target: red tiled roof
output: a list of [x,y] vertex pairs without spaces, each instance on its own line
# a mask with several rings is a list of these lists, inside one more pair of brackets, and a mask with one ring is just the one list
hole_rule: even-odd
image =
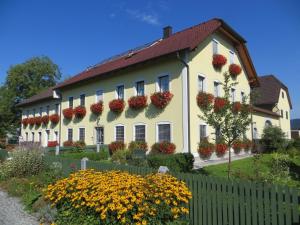
[[31,103],[53,98],[53,88],[49,88],[49,89],[43,91],[31,97],[24,100],[16,105],[18,107],[20,107],[31,104]]

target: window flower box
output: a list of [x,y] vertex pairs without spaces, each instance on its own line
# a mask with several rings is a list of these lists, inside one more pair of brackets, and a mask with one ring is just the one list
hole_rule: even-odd
[[158,108],[161,109],[165,108],[169,103],[173,97],[173,94],[168,91],[164,91],[166,92],[156,92],[152,94],[150,98],[151,98],[151,103]]
[[126,144],[122,141],[113,141],[115,142],[111,142],[108,146],[109,150],[111,154],[115,153],[116,151],[123,150],[126,148]]
[[203,160],[209,159],[214,151],[214,145],[211,143],[206,139],[202,139],[198,146],[198,151],[200,158],[205,159]]
[[216,99],[215,97],[214,106],[214,112],[218,113],[222,111],[228,104],[228,101],[227,100],[223,98],[217,97]]
[[129,107],[135,110],[137,110],[145,108],[147,105],[147,96],[132,96],[128,101],[128,103]]
[[71,108],[67,108],[63,110],[64,119],[65,118],[69,120],[71,120],[73,116],[73,109]]
[[99,115],[102,114],[103,110],[103,102],[101,101],[97,102],[99,103],[95,103],[90,106],[90,108],[91,112],[95,114],[95,115]]
[[25,128],[28,124],[29,123],[28,118],[24,118],[23,120],[22,118],[22,123]]
[[234,77],[238,76],[241,72],[242,70],[240,66],[236,64],[231,64],[229,67],[229,71],[230,75],[234,76]]
[[83,106],[77,106],[74,110],[74,114],[76,118],[80,118],[80,119],[85,117],[86,113],[86,108]]
[[53,124],[57,124],[59,121],[59,115],[57,114],[54,114],[50,115],[49,119]]
[[39,116],[34,118],[35,122],[36,127],[37,126],[40,126],[42,123],[42,118],[43,117]]
[[125,106],[125,104],[124,100],[120,99],[115,99],[109,102],[109,106],[110,110],[116,113],[120,113],[124,110]]
[[215,151],[217,156],[219,157],[223,157],[225,154],[228,148],[228,146],[224,143],[217,143],[215,147]]
[[174,153],[176,149],[176,145],[173,143],[167,141],[163,141],[163,142],[153,144],[151,148],[151,152],[155,153],[172,154]]
[[58,143],[57,141],[48,141],[47,147],[55,147],[59,144]]
[[215,54],[216,55],[213,55],[212,65],[215,67],[213,68],[220,69],[225,65],[227,61],[226,57],[220,54]]
[[197,102],[198,106],[202,109],[206,109],[213,103],[214,97],[212,94],[207,93],[203,92],[199,92],[197,96]]
[[32,126],[35,124],[35,118],[34,117],[30,117],[29,119],[28,117],[28,123],[31,127]]
[[45,126],[46,125],[49,123],[49,116],[48,115],[44,115],[42,118],[42,122]]

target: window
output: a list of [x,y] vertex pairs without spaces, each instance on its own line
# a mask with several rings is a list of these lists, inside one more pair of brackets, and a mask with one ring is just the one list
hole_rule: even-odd
[[289,114],[287,110],[286,113],[286,119],[289,119]]
[[58,131],[56,131],[54,132],[55,136],[55,141],[57,141],[57,143],[59,138],[58,135]]
[[36,109],[33,109],[33,115],[34,117],[36,113]]
[[219,93],[220,95],[219,90],[219,82],[215,81],[214,84],[214,95],[215,97],[219,97]]
[[46,136],[47,144],[50,138],[50,130],[46,130]]
[[33,131],[32,134],[32,141],[33,143],[35,139],[34,135],[35,135]]
[[136,92],[137,96],[144,96],[145,92],[144,94],[144,81],[138,81],[140,82],[136,82]]
[[48,104],[46,107],[46,114],[49,115],[50,107]]
[[29,115],[29,110],[27,110],[26,112],[26,116],[28,119]]
[[117,98],[120,99],[124,99],[124,85],[121,85],[117,86],[116,92],[117,94]]
[[85,94],[81,94],[80,97],[80,106],[85,106]]
[[241,101],[244,101],[245,97],[245,94],[242,90],[241,95]]
[[235,90],[233,87],[231,90],[231,98],[232,102],[235,102]]
[[167,75],[163,76],[162,76],[158,78],[158,87],[160,92],[170,91],[169,90],[169,76]]
[[73,101],[74,99],[71,95],[68,99],[69,104],[69,108],[73,108]]
[[39,115],[42,116],[43,108],[44,107],[40,107],[39,110]]
[[230,62],[229,60],[230,64],[232,64],[234,63],[234,57],[235,53],[233,51],[229,51],[230,58],[229,56]]
[[213,45],[213,54],[218,54],[218,42],[215,40],[214,39],[212,43]]
[[171,142],[171,125],[169,124],[158,124],[158,142],[162,142],[164,141]]
[[25,139],[27,143],[28,140],[28,132],[25,133]]
[[41,143],[42,141],[42,133],[40,132],[38,132],[38,142]]
[[200,141],[204,139],[202,138],[206,138],[207,136],[207,126],[205,125],[200,125]]
[[74,129],[70,128],[68,130],[68,141],[73,141],[73,130]]
[[96,93],[96,102],[103,101],[103,90],[97,90]]
[[55,114],[58,114],[59,112],[59,104],[57,104],[59,103],[55,104]]
[[83,141],[84,143],[85,139],[85,128],[79,128],[79,141]]
[[204,92],[205,91],[204,84],[205,77],[201,76],[198,76],[198,91],[200,92]]
[[265,124],[265,128],[266,127],[272,126],[272,124],[270,120],[266,120]]
[[253,128],[253,137],[254,139],[258,139],[258,132],[257,128]]
[[145,125],[135,125],[135,141],[145,141],[145,137],[146,127]]
[[123,141],[124,143],[125,138],[124,131],[124,127],[123,125],[119,125],[115,127],[115,140],[118,141]]
[[283,119],[283,110],[281,110],[281,116]]
[[282,92],[282,98],[284,98],[284,92]]
[[215,134],[216,142],[218,142],[220,140],[221,136],[221,130],[222,129],[218,128],[215,130]]

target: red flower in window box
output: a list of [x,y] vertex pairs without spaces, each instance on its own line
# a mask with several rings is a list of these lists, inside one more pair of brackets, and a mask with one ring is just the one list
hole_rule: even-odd
[[55,147],[59,144],[58,143],[57,141],[48,141],[48,145],[46,146],[51,147]]
[[228,103],[228,101],[227,100],[223,98],[217,97],[216,99],[215,97],[214,106],[214,112],[218,113],[223,110],[223,109]]
[[157,108],[162,109],[166,107],[169,103],[173,97],[173,94],[168,91],[164,91],[166,92],[156,92],[152,94],[150,98],[151,98],[151,103],[157,107]]
[[233,109],[232,109],[234,113],[237,113],[241,111],[242,105],[240,102],[234,102],[233,105]]
[[42,122],[42,118],[43,117],[39,116],[34,118],[35,122],[36,127],[37,126],[40,126]]
[[213,59],[212,63],[215,68],[217,69],[221,69],[223,65],[224,66],[225,65],[227,61],[226,57],[220,54],[215,54],[214,56],[213,54]]
[[42,118],[42,123],[45,125],[47,125],[49,121],[49,116],[48,115],[44,115]]
[[211,156],[214,150],[214,145],[207,140],[207,138],[203,138],[199,144],[198,149],[199,156],[203,159],[209,159]]
[[22,123],[24,127],[25,125],[25,128],[28,124],[29,123],[28,118],[24,118],[23,120],[22,118]]
[[68,141],[63,142],[63,146],[65,147],[69,147],[73,146],[73,141],[72,141],[66,140]]
[[57,124],[59,121],[59,115],[57,114],[54,114],[50,115],[49,119],[53,124]]
[[210,106],[213,102],[214,98],[215,97],[211,94],[203,92],[199,92],[197,96],[197,102],[198,106],[202,109],[207,109],[209,105]]
[[216,143],[215,150],[216,154],[219,158],[220,157],[224,156],[228,148],[228,146],[224,143],[218,143],[217,145]]
[[236,64],[231,64],[229,67],[229,72],[232,76],[236,76],[240,74],[242,70],[240,66]]
[[109,106],[110,110],[116,113],[120,113],[124,110],[125,106],[125,104],[124,100],[120,99],[115,99],[109,102]]
[[242,148],[244,148],[244,143],[242,141],[238,140],[237,140],[233,143],[232,147],[235,153],[238,154],[240,153]]
[[147,142],[143,141],[133,141],[129,143],[128,149],[132,151],[135,150],[144,150],[145,152],[148,151],[148,146]]
[[119,150],[124,150],[126,148],[126,144],[122,141],[113,141],[115,142],[111,142],[108,146],[110,153],[112,154]]
[[174,153],[176,149],[176,145],[170,142],[164,141],[162,142],[153,144],[151,148],[151,151],[154,153],[173,154]]
[[71,120],[73,116],[73,108],[67,108],[63,110],[63,114],[66,119]]
[[28,117],[28,123],[31,127],[32,126],[35,124],[35,118],[34,117],[30,117],[29,119]]
[[85,117],[86,113],[86,108],[83,106],[77,106],[74,110],[75,117],[77,118],[81,118]]
[[99,103],[95,103],[90,106],[90,108],[91,112],[97,115],[100,115],[103,111],[103,102],[101,101],[97,102]]
[[147,96],[132,96],[128,101],[128,103],[129,107],[136,110],[144,108],[147,106]]

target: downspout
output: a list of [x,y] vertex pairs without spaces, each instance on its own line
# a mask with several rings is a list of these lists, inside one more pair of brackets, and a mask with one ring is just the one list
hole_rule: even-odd
[[[188,128],[187,137],[188,141],[187,142],[188,153],[191,153],[191,148],[190,131],[190,89],[189,85],[190,85],[189,67],[188,63],[186,63],[185,59],[181,58],[179,52],[177,52],[177,59],[182,63],[183,63],[186,68],[187,72],[187,100],[186,98],[187,104],[187,120],[188,118],[187,125],[187,130]],[[186,53],[185,56],[187,56]],[[183,123],[185,122],[184,120]],[[183,100],[184,102],[184,99]]]
[[253,90],[254,89],[250,88],[250,103],[251,111],[250,109],[251,121],[251,128],[250,126],[251,132],[251,140],[254,141],[254,135],[253,134],[254,130],[253,127],[254,129],[253,122],[254,124],[253,117],[253,109],[252,111],[253,106],[251,96]]
[[60,120],[59,125],[59,145],[61,148],[61,130],[62,116],[62,97],[60,92],[60,99],[59,104],[60,108],[59,106],[60,110],[60,113],[59,111],[60,115],[59,116],[60,119],[59,122]]

